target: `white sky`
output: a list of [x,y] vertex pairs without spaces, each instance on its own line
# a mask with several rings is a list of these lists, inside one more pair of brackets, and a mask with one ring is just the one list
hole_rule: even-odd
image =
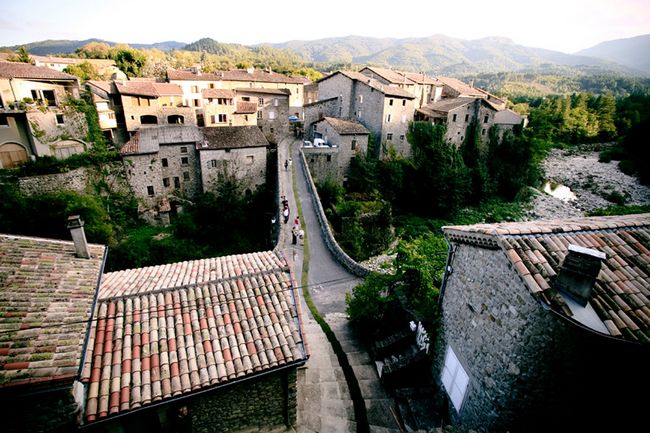
[[221,42],[249,44],[306,40],[353,35],[391,38],[422,37],[440,34],[465,39],[477,39],[490,36],[508,37],[520,45],[544,48],[570,53],[610,40],[650,33],[650,0],[462,0],[458,1],[410,0],[383,2],[379,0],[276,1],[268,0],[127,0],[100,1],[94,0],[0,0],[0,46],[14,45],[49,39],[70,39],[81,40],[95,37],[115,42],[138,43],[152,43],[172,40],[189,43],[207,36]]

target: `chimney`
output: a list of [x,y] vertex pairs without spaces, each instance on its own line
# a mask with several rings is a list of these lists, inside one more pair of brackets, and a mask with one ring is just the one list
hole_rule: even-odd
[[555,282],[556,287],[568,295],[581,305],[586,306],[591,296],[591,292],[601,268],[602,261],[606,259],[606,255],[599,251],[575,245],[569,245],[567,254],[560,268],[559,274]]
[[81,219],[79,215],[68,216],[67,227],[71,233],[72,239],[74,243],[75,248],[77,257],[89,259],[90,255],[88,248],[88,244],[85,235],[84,228],[83,230],[84,223]]

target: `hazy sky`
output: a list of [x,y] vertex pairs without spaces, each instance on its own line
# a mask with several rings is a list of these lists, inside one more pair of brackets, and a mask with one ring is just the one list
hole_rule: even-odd
[[650,0],[462,0],[458,1],[414,0],[391,1],[345,0],[312,1],[226,0],[128,0],[101,1],[87,0],[0,0],[0,46],[21,44],[48,39],[70,39],[81,40],[93,37],[117,42],[136,43],[149,43],[173,40],[189,43],[207,36],[221,42],[249,44],[306,40],[353,35],[396,38],[429,36],[439,34],[466,39],[475,39],[491,36],[505,36],[519,44],[571,53],[606,40],[625,38],[650,33]]

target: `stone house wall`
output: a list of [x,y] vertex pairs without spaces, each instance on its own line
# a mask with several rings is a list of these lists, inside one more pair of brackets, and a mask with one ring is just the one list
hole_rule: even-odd
[[[479,136],[482,141],[487,142],[488,138],[488,134],[490,127],[494,125],[495,110],[487,106],[479,99],[473,102],[449,111],[447,122],[447,138],[449,142],[454,143],[457,147],[461,146],[467,133],[467,128],[472,120],[476,118],[479,131]],[[454,121],[454,115],[456,116]]]
[[253,191],[266,182],[267,147],[248,147],[250,148],[221,149],[199,149],[199,163],[203,192],[214,191],[220,176],[222,176],[225,170],[229,173],[234,172],[237,179],[243,181],[246,189]]
[[449,414],[453,422],[481,431],[504,431],[519,432],[588,430],[587,425],[597,429],[607,422],[607,417],[592,416],[597,413],[617,414],[610,418],[613,427],[640,421],[641,415],[629,410],[642,404],[620,397],[632,393],[633,388],[639,386],[638,379],[649,354],[648,349],[602,337],[573,324],[542,306],[527,289],[502,250],[482,248],[464,244],[454,244],[456,248],[450,265],[453,273],[448,274],[442,300],[442,325],[437,344],[437,354],[433,367],[433,375],[440,380],[446,349],[451,346],[469,378],[469,384],[459,412],[449,402]]
[[[162,182],[162,169],[158,153],[145,154],[129,155],[124,156],[127,178],[135,197],[147,207],[152,207],[158,204],[160,197],[164,195],[164,190]],[[149,194],[148,187],[153,187],[153,194]]]
[[304,110],[305,139],[310,141],[314,139],[313,132],[313,124],[323,117],[339,117],[340,106],[338,97],[320,101],[311,104],[305,105]]
[[86,141],[88,132],[88,128],[84,113],[78,112],[71,108],[58,106],[49,108],[43,112],[38,109],[31,109],[26,113],[36,152],[39,157],[47,155],[61,158],[88,150],[89,145]]
[[262,107],[258,107],[262,112],[262,117],[257,119],[258,125],[269,142],[278,143],[281,138],[289,134],[289,122],[288,117],[290,114],[289,100],[286,96],[269,94],[259,94],[256,96],[264,98],[264,103]]
[[[183,123],[186,125],[197,125],[195,113],[192,107],[180,106],[182,107],[171,106],[161,107],[157,98],[149,98],[151,106],[142,106],[134,105],[132,97],[128,96],[122,96],[122,105],[127,131],[132,132],[144,127],[152,127],[169,124],[168,117],[174,115],[178,115],[183,116]],[[140,118],[145,115],[155,116],[158,122],[156,125],[142,124]]]
[[343,180],[343,174],[340,169],[339,153],[337,148],[326,147],[328,148],[303,148],[304,156],[307,162],[312,177],[315,182],[322,183],[327,180],[331,180],[340,184]]
[[56,390],[38,391],[34,394],[21,394],[17,392],[7,393],[0,397],[1,412],[3,417],[2,431],[6,433],[42,432],[57,433],[66,433],[76,430],[77,406],[72,393],[72,386],[68,385]]
[[[94,168],[81,167],[71,171],[63,173],[36,176],[22,177],[18,179],[18,183],[21,193],[28,195],[51,193],[66,191],[73,191],[81,193],[94,193],[95,189],[93,185],[103,174],[98,173]],[[102,179],[102,183],[109,185],[113,193],[125,194],[129,194],[131,190],[126,180],[126,176],[123,163],[119,162],[114,162],[108,168],[109,176]]]
[[381,142],[382,156],[386,155],[388,149],[392,146],[400,154],[406,157],[411,156],[411,148],[406,136],[408,129],[409,122],[413,121],[414,112],[415,108],[413,99],[401,98],[386,96],[384,102]]
[[296,381],[296,368],[292,369],[230,386],[220,391],[193,400],[188,404],[189,416],[191,416],[191,432],[196,433],[214,433],[240,431],[244,430],[248,432],[265,432],[280,427],[295,427],[297,414]]
[[[200,175],[197,171],[199,158],[198,157],[195,143],[192,142],[188,143],[160,144],[158,158],[156,162],[160,167],[160,172],[162,180],[162,187],[161,192],[165,195],[174,194],[182,197],[193,198],[201,189],[200,183],[201,181]],[[167,160],[165,165],[163,159]],[[168,186],[164,185],[168,182]]]

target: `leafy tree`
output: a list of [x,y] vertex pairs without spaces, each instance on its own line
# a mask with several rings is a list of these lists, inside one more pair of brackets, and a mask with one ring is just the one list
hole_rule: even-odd
[[479,131],[479,126],[477,120],[473,119],[468,126],[466,132],[466,136],[461,147],[462,156],[466,167],[467,167],[470,180],[470,186],[469,201],[472,203],[480,203],[484,198],[490,194],[490,181],[486,161],[486,152],[480,138]]
[[599,131],[599,138],[606,141],[614,139],[617,135],[617,131],[615,123],[616,119],[616,100],[612,94],[608,93],[609,94],[598,96],[596,103],[596,110],[598,119]]
[[448,214],[463,202],[469,190],[469,177],[462,157],[454,145],[445,140],[446,125],[433,125],[429,122],[413,122],[409,125],[408,140],[412,145],[413,151],[414,172],[406,178],[404,192],[409,194],[408,203],[411,203],[412,209],[430,216]]
[[90,42],[74,51],[80,58],[97,59],[107,59],[111,57],[113,51],[110,45],[106,43],[102,42]]
[[84,62],[67,66],[63,71],[64,72],[74,75],[80,78],[84,81],[91,80],[98,80],[102,78],[99,74],[95,66],[85,60]]
[[117,67],[125,73],[129,77],[137,77],[141,76],[141,71],[146,63],[146,58],[144,54],[138,50],[128,47],[117,49],[114,55],[114,59]]
[[20,46],[22,47],[19,47],[15,54],[15,55],[9,57],[10,61],[26,63],[30,63],[29,64],[33,63],[33,59],[30,56],[27,50],[24,46]]

